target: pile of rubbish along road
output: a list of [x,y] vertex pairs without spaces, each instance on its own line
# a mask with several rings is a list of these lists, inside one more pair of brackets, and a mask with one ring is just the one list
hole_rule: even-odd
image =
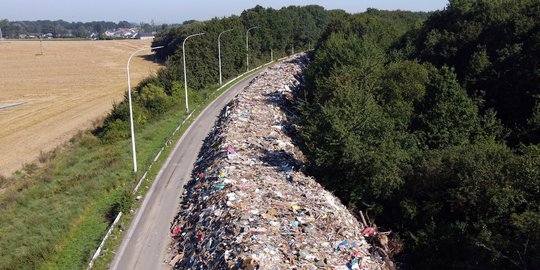
[[302,172],[302,154],[289,135],[295,126],[288,122],[292,106],[294,90],[298,87],[309,58],[304,54],[298,54],[270,68],[256,78],[223,109],[213,129],[205,140],[192,174],[192,178],[185,187],[179,212],[171,226],[173,249],[176,253],[169,264],[176,269],[386,269],[394,269],[392,263],[386,256],[383,248],[370,244],[378,241],[376,229],[361,224],[353,216],[332,194],[325,190],[313,179]]

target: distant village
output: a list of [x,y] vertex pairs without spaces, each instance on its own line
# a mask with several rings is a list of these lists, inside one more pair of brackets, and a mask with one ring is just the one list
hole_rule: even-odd
[[117,38],[132,39],[153,39],[156,32],[139,32],[139,28],[118,28],[114,30],[108,30],[103,33],[107,37],[115,39]]
[[[99,34],[94,32],[89,34],[86,38],[95,40],[98,39],[103,39],[104,36],[106,40],[107,39],[153,39],[156,33],[157,32],[140,32],[140,29],[136,27],[132,28],[119,28],[105,31],[100,38]],[[26,34],[19,34],[18,39],[36,39],[41,38],[45,39],[62,38],[76,38],[71,34],[64,34],[42,33],[30,33]]]

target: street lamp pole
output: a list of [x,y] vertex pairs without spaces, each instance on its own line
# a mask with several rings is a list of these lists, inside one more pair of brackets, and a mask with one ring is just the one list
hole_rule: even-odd
[[128,94],[129,112],[130,120],[131,138],[132,146],[133,168],[135,174],[137,171],[137,163],[136,154],[135,137],[134,130],[133,115],[132,102],[131,91],[130,76],[130,72],[129,68],[130,62],[133,56],[140,52],[145,50],[149,50],[153,49],[155,50],[165,47],[163,46],[156,46],[158,47],[144,48],[136,51],[131,54],[128,60],[126,67],[127,76],[128,90]]
[[219,84],[222,85],[222,71],[221,56],[220,43],[220,39],[221,35],[225,33],[233,30],[234,29],[230,29],[222,32],[218,35],[218,53],[219,71]]
[[184,39],[182,47],[183,51],[183,61],[184,79],[185,96],[186,108],[186,112],[189,112],[188,98],[187,85],[186,63],[185,57],[186,59],[185,52],[185,43],[187,40],[188,39],[195,36],[203,35],[205,33],[199,33],[197,34],[189,35]]
[[260,28],[257,26],[253,27],[252,27],[248,29],[247,28],[246,35],[246,72],[249,71],[249,38],[248,40],[249,35],[249,31],[253,29]]

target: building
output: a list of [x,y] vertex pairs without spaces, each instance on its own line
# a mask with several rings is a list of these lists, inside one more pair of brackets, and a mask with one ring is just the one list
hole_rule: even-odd
[[143,40],[147,40],[150,39],[150,40],[154,39],[155,35],[156,32],[147,32],[143,33],[139,33],[139,39]]

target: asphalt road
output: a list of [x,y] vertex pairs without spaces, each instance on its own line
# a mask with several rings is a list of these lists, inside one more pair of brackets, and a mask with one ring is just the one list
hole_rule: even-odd
[[237,94],[246,87],[249,83],[259,72],[256,72],[232,87],[219,97],[200,114],[182,136],[169,156],[138,210],[121,244],[111,265],[110,269],[124,269],[128,270],[143,269],[168,269],[172,268],[164,262],[170,259],[168,248],[171,240],[169,226],[177,212],[184,184],[188,181],[199,151],[205,138],[213,126],[222,108]]

